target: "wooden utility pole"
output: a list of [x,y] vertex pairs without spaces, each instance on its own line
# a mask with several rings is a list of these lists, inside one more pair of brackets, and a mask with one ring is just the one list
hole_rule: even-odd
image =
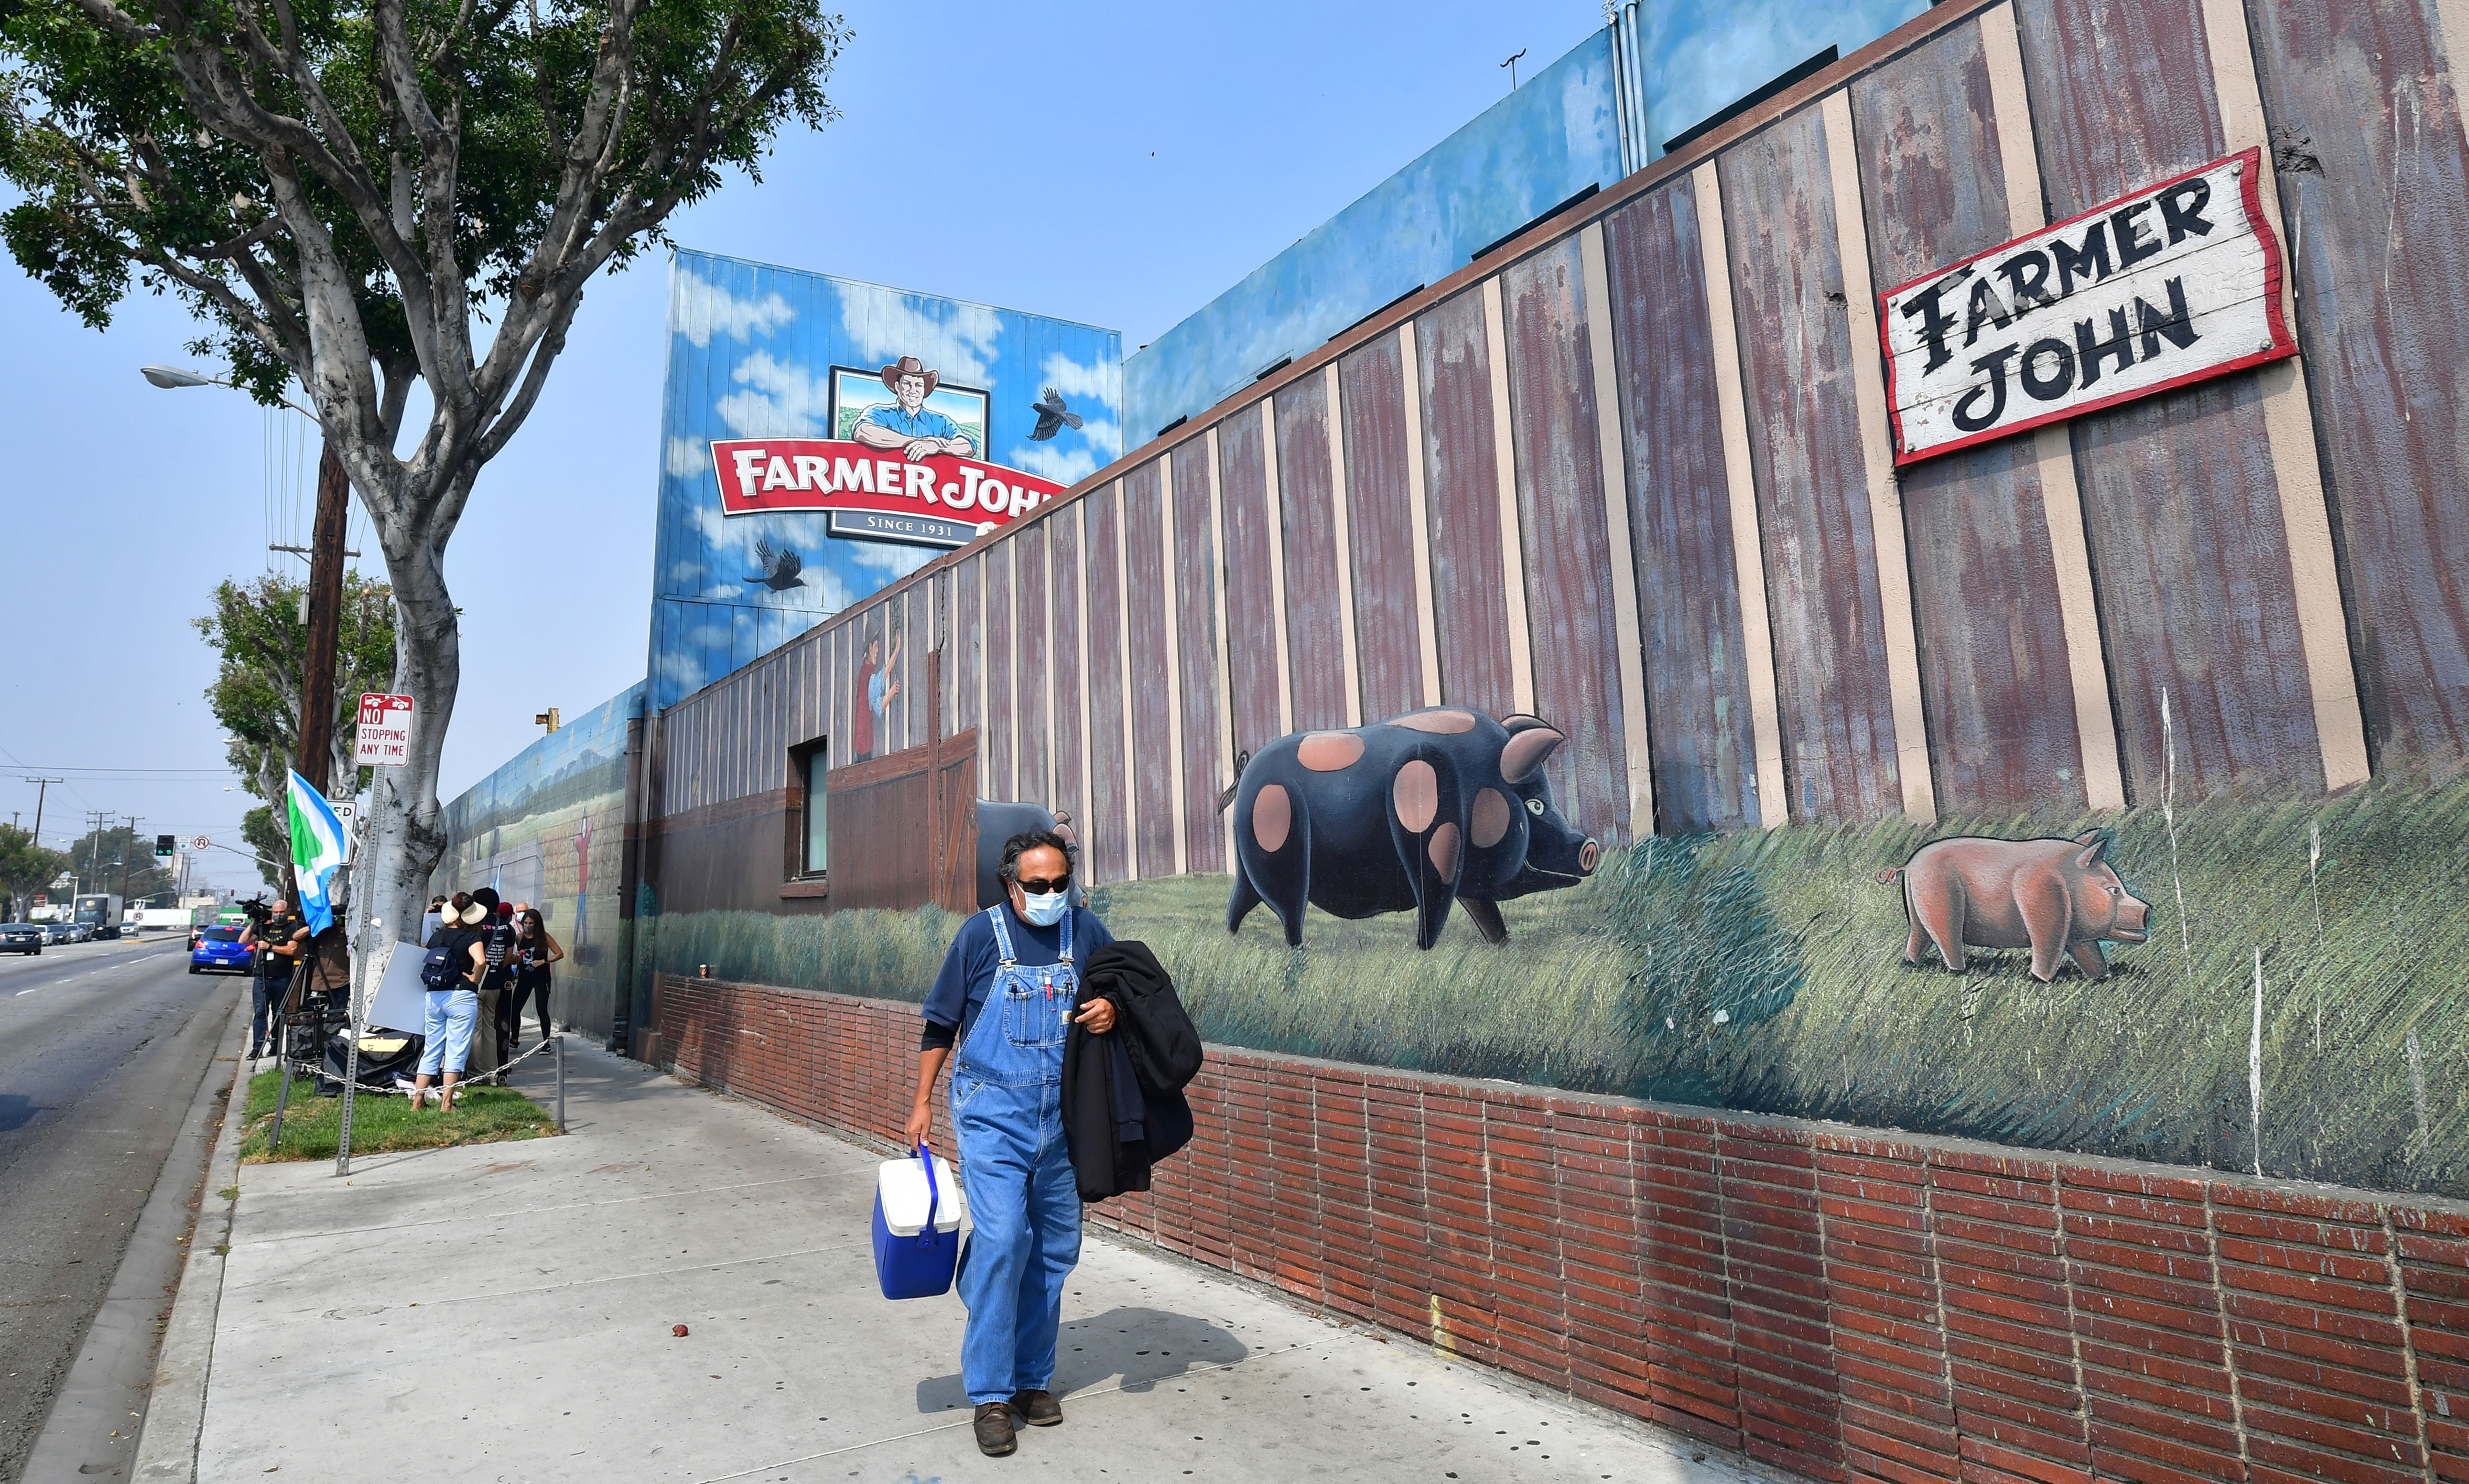
[[[294,767],[323,796],[332,785],[332,751],[345,540],[350,491],[348,477],[329,439],[322,444],[310,560],[307,641]],[[300,898],[296,870],[287,864],[286,875],[293,900]]]
[[330,440],[322,446],[312,543],[308,633],[298,732],[297,770],[323,793],[332,783],[332,749],[349,483]]

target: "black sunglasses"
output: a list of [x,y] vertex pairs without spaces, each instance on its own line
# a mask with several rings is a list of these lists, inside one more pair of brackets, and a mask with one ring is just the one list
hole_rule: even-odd
[[1068,874],[1050,881],[1024,879],[1018,880],[1017,884],[1024,893],[1034,894],[1046,894],[1069,890],[1072,882],[1072,877]]

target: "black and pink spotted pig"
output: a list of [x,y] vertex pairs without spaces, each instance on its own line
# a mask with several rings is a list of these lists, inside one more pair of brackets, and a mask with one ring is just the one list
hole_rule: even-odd
[[1234,933],[1254,907],[1265,901],[1283,922],[1287,943],[1301,944],[1306,901],[1342,919],[1414,910],[1417,946],[1427,950],[1438,939],[1455,899],[1488,942],[1507,940],[1499,901],[1576,884],[1596,869],[1600,847],[1566,823],[1553,806],[1542,765],[1566,737],[1539,718],[1516,714],[1499,721],[1465,708],[1442,707],[1415,711],[1362,729],[1299,733],[1281,738],[1251,757],[1238,779],[1231,806],[1237,861],[1227,920]]

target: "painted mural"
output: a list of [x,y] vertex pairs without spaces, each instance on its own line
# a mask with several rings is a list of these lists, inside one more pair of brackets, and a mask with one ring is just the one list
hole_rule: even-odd
[[442,823],[451,843],[432,877],[432,891],[441,894],[495,883],[504,900],[535,906],[568,956],[555,969],[551,1005],[557,1023],[604,1038],[624,1019],[632,995],[624,951],[622,864],[626,836],[626,752],[629,724],[643,715],[643,686],[637,684],[545,735],[446,806]]
[[901,694],[901,660],[905,635],[887,614],[885,620],[868,626],[861,638],[862,658],[854,675],[847,760],[858,761],[875,757],[887,750],[884,744],[889,734],[888,708]]
[[1644,96],[1648,158],[1662,156],[1666,143],[1759,87],[1832,46],[1845,57],[1927,9],[1931,0],[1841,0],[1826,5],[1808,5],[1799,0],[1662,0],[1622,7],[1639,19],[1639,83]]
[[672,265],[648,679],[650,705],[663,707],[921,567],[936,553],[1011,520],[1121,453],[1121,338],[1116,331],[681,248]]
[[1283,359],[1303,357],[1410,291],[1443,279],[1529,222],[1593,187],[1607,187],[1664,152],[1661,143],[1834,44],[1847,55],[1927,9],[1928,0],[1840,0],[1821,7],[1793,0],[1632,0],[1610,9],[1616,20],[1549,63],[1530,70],[1516,89],[1125,359],[1125,422],[1136,441],[1162,433],[1179,419],[1196,416]]
[[1153,436],[1177,420],[1199,413],[1281,359],[1304,355],[1357,320],[1415,289],[1447,276],[1484,248],[1587,188],[1608,184],[1623,174],[1610,31],[1605,29],[1530,76],[1524,84],[1125,360],[1126,421],[1136,439]]
[[1516,715],[1498,721],[1463,708],[1440,707],[1406,713],[1373,727],[1289,735],[1247,758],[1233,798],[1236,867],[1225,921],[1232,933],[1263,902],[1277,915],[1289,946],[1302,944],[1307,904],[1341,919],[1411,912],[1417,948],[1431,949],[1456,905],[1488,943],[1508,940],[1500,902],[1579,883],[1594,870],[1601,850],[1555,811],[1542,764],[1567,738],[1538,717]]
[[[842,904],[778,865],[797,818],[790,761],[820,737],[847,759],[938,742],[988,808],[1070,817],[1092,908],[1155,951],[1211,1040],[1347,1061],[2469,1198],[2469,323],[2453,290],[2469,250],[2469,133],[2392,133],[2429,96],[2458,97],[2425,15],[2373,0],[2007,0],[1949,7],[1727,138],[1629,180],[1265,377],[1247,397],[1096,473],[661,712],[650,726],[639,967],[915,1001],[958,925],[942,908]],[[2254,239],[2289,244],[2281,309],[2297,351],[1898,466],[1881,312],[1904,286],[2088,212],[2140,243],[2122,212],[2163,184],[2241,156]],[[928,844],[890,811],[864,846],[893,858]],[[2089,217],[2065,235],[2080,272],[2101,279]]]

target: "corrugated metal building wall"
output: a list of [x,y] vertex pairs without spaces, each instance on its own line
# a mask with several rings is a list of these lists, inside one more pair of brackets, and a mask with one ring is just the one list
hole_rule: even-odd
[[[1100,471],[1035,521],[956,554],[666,710],[653,737],[656,880],[664,906],[785,909],[776,881],[790,748],[845,726],[860,632],[897,621],[911,637],[890,746],[923,742],[924,633],[944,649],[945,731],[979,728],[983,796],[1047,801],[1078,819],[1099,880],[1226,869],[1216,799],[1237,755],[1294,729],[1344,725],[1439,703],[1544,714],[1572,737],[1550,764],[1556,800],[1600,840],[1800,821],[2111,806],[2157,798],[2173,745],[2181,793],[2253,787],[2316,794],[2388,769],[2457,770],[2469,750],[2469,401],[2455,394],[2469,343],[2457,288],[2469,274],[2469,151],[2449,57],[2469,50],[2432,0],[1999,0],[1943,6]],[[1874,291],[2225,153],[2258,145],[2280,166],[2263,195],[2287,245],[2301,357],[1894,472],[1881,383]]]

